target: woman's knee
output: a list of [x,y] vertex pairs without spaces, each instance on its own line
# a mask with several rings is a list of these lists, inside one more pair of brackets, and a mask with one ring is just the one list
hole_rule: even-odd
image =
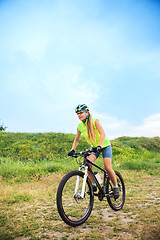
[[92,162],[95,162],[96,158],[96,156],[92,154],[89,156],[88,155],[88,159]]
[[104,158],[104,163],[105,169],[109,171],[111,168],[112,170],[112,159],[110,158]]
[[113,171],[111,166],[105,166],[105,171],[106,169],[107,173],[111,173]]

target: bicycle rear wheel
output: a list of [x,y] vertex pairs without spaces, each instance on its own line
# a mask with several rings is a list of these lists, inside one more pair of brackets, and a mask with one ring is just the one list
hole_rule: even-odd
[[113,185],[109,177],[107,178],[106,187],[106,193],[110,195],[107,198],[107,200],[110,206],[113,210],[117,211],[121,209],[122,209],[123,206],[125,201],[125,186],[124,181],[120,173],[116,171],[115,172],[117,179],[117,183],[119,187],[120,191],[120,195],[118,199],[115,200],[114,198],[113,189]]
[[[73,171],[66,174],[61,181],[58,188],[56,202],[57,200],[57,206],[59,214],[65,223],[66,223],[71,226],[77,226],[82,224],[87,220],[91,213],[93,206],[94,198],[92,186],[90,181],[88,177],[87,178],[86,184],[85,195],[84,198],[80,198],[81,194],[84,175],[84,173],[80,171]],[[79,182],[78,191],[76,195],[75,194],[75,188],[77,180],[77,175],[79,178]],[[87,190],[89,190],[89,195],[86,191]]]

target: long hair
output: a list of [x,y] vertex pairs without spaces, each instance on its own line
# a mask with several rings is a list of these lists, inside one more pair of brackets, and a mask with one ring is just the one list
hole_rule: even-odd
[[87,128],[88,138],[91,142],[95,142],[96,140],[95,128],[94,127],[91,114],[89,113],[91,112],[88,112],[89,116],[88,114]]

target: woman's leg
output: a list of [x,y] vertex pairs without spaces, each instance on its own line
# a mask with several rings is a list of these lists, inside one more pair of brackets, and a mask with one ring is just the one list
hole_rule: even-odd
[[106,172],[107,170],[108,175],[112,182],[114,186],[117,186],[117,181],[115,173],[112,168],[112,159],[110,158],[106,158],[102,159],[104,160],[104,165]]

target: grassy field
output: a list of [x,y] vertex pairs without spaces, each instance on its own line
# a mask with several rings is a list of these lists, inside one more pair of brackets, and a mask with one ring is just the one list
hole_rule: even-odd
[[96,198],[95,200],[94,207],[90,217],[83,225],[76,228],[73,228],[65,224],[58,215],[55,200],[57,187],[63,175],[58,173],[43,177],[40,180],[21,183],[14,182],[14,183],[1,182],[0,195],[0,239],[15,239],[19,240],[24,239],[78,239],[119,239],[123,240],[134,239],[156,240],[160,239],[160,197],[159,178],[148,175],[144,172],[140,172],[129,170],[122,171],[126,186],[126,201],[122,210],[115,212],[109,208],[106,200],[99,202]]
[[[86,239],[101,239],[126,240],[131,239],[152,240],[156,240],[160,239],[160,182],[159,174],[160,166],[160,138],[149,139],[145,138],[133,138],[125,137],[112,141],[113,153],[113,168],[121,172],[125,181],[126,189],[126,201],[122,210],[115,212],[110,208],[106,200],[100,202],[95,198],[94,208],[87,222],[80,226],[75,228],[70,227],[63,222],[58,214],[55,201],[57,188],[60,181],[66,172],[74,169],[78,169],[78,165],[73,158],[66,158],[66,153],[70,150],[74,135],[47,133],[49,134],[26,134],[0,133],[0,236],[0,240],[11,239],[19,240],[24,239],[59,239],[63,240],[67,239],[71,240]],[[84,150],[87,145],[82,138],[79,150]],[[102,158],[96,161],[103,166]]]

